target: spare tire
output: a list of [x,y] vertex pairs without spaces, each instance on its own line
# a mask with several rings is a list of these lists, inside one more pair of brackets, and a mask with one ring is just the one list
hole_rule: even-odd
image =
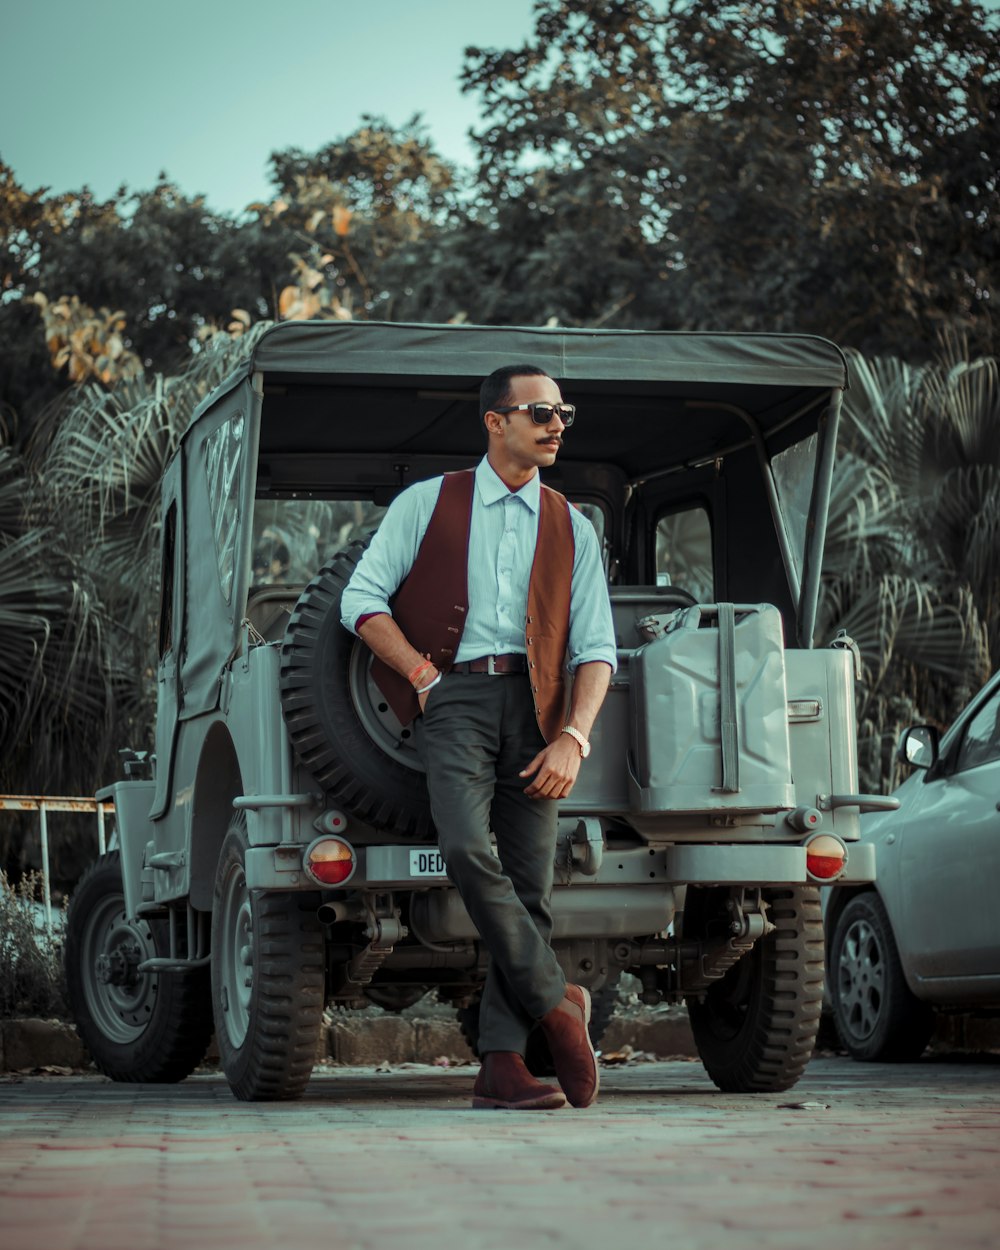
[[296,755],[335,805],[374,826],[418,840],[432,836],[429,801],[421,764],[414,749],[411,730],[402,727],[371,677],[371,652],[340,624],[341,596],[365,549],[365,543],[354,543],[334,557],[304,589],[290,617],[281,646],[280,695],[283,714]]

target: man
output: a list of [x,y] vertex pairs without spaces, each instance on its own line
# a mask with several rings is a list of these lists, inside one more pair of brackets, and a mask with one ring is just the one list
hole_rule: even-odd
[[[558,493],[540,485],[539,468],[553,465],[576,413],[550,377],[533,365],[498,368],[481,384],[480,414],[487,431],[488,453],[475,470],[417,483],[395,499],[343,595],[341,620],[375,652],[374,676],[402,723],[413,722],[416,747],[425,766],[432,813],[447,870],[491,955],[480,1011],[479,1048],[483,1063],[472,1098],[475,1107],[530,1109],[589,1105],[597,1095],[599,1071],[587,1031],[591,1005],[587,989],[567,983],[549,942],[558,799],[568,796],[590,747],[587,740],[615,667],[615,641],[606,583],[595,533],[589,522]],[[525,1041],[536,1020],[542,1022],[563,1091],[534,1080],[523,1063]],[[565,713],[564,657],[575,674],[569,711]],[[496,835],[497,855],[491,853],[490,830]]]

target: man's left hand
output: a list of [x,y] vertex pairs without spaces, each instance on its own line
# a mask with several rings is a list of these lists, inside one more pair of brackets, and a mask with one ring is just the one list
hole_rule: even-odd
[[577,778],[582,760],[577,742],[567,734],[561,735],[538,753],[519,775],[524,778],[536,774],[533,782],[524,790],[528,798],[549,799],[562,799],[569,795]]

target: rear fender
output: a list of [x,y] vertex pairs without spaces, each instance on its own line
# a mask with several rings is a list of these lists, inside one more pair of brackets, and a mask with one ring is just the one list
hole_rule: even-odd
[[216,868],[223,841],[233,816],[233,799],[244,792],[237,751],[227,728],[222,722],[215,722],[206,734],[196,773],[191,813],[190,876],[190,900],[195,909],[211,911]]

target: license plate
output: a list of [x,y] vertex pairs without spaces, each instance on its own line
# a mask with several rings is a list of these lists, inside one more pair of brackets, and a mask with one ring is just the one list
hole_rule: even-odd
[[442,877],[447,875],[443,858],[438,850],[426,850],[410,849],[410,876],[418,878],[429,877]]

